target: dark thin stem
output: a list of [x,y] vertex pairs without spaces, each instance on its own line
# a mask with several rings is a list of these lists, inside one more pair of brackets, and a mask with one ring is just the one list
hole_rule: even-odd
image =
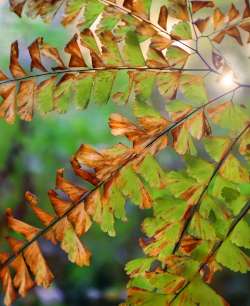
[[[124,167],[130,162],[136,159],[143,151],[140,153],[134,153],[122,164],[112,173],[111,173],[109,178],[104,181],[100,182],[97,186],[83,195],[80,200],[72,204],[72,206],[67,210],[66,210],[64,214],[55,218],[47,227],[39,231],[39,233],[34,236],[31,240],[24,244],[22,248],[15,254],[11,255],[5,262],[0,265],[0,270],[1,270],[12,262],[16,257],[20,255],[33,243],[43,236],[55,226],[59,222],[63,219],[69,214],[89,196],[102,186],[113,177]],[[178,126],[184,122],[194,114],[209,105],[233,92],[231,90],[209,101],[205,104],[198,107],[189,113],[184,117],[165,129],[154,137],[152,137],[152,140],[145,146],[144,150],[147,150],[149,148],[158,140],[163,136],[171,131]]]
[[8,84],[8,83],[21,81],[28,80],[32,78],[44,77],[52,75],[60,75],[66,73],[88,73],[88,72],[92,73],[100,71],[118,71],[122,70],[135,71],[153,71],[157,72],[164,71],[171,71],[202,72],[206,72],[210,71],[208,69],[198,68],[176,68],[173,66],[168,67],[164,68],[151,68],[147,66],[142,66],[144,67],[106,67],[92,68],[88,68],[68,69],[58,70],[41,73],[34,75],[29,75],[24,77],[18,78],[8,79],[1,81],[0,80],[0,85],[4,84]]
[[247,125],[234,140],[230,145],[215,168],[210,178],[202,192],[196,204],[192,207],[190,216],[189,217],[185,222],[180,236],[174,248],[173,253],[174,254],[176,253],[180,246],[183,238],[195,214],[199,209],[202,202],[203,198],[207,191],[217,174],[220,169],[230,154],[232,150],[244,133],[249,129],[250,125]]
[[197,272],[193,275],[192,279],[187,282],[179,291],[173,298],[170,302],[170,306],[178,297],[192,282],[198,273],[200,273],[205,267],[214,257],[222,245],[230,235],[239,223],[248,213],[250,209],[250,202],[248,202],[243,208],[236,218],[235,218],[230,227],[226,235],[223,239],[216,243],[215,244],[211,252],[207,258],[200,266]]

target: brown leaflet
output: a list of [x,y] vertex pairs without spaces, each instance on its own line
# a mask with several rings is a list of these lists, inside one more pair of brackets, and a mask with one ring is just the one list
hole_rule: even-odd
[[196,238],[189,235],[185,235],[181,241],[180,248],[179,248],[181,252],[187,255],[190,255],[196,247],[200,245],[202,241],[202,240]]
[[17,232],[23,235],[27,240],[31,240],[35,235],[39,233],[40,230],[26,223],[15,218],[14,217],[11,209],[7,209],[6,212],[6,220],[9,228],[16,232]]
[[214,6],[214,2],[212,1],[191,1],[192,7],[192,13],[195,13],[201,9],[206,8],[213,8]]
[[[38,201],[37,197],[33,194],[29,192],[26,192],[25,194],[25,198],[26,200],[29,204],[32,210],[41,223],[45,226],[49,226],[54,219],[54,216],[53,216],[41,209],[38,205]],[[53,229],[49,231],[43,236],[50,241],[55,245],[57,244],[57,240],[54,233]]]
[[164,29],[167,30],[168,13],[168,10],[166,6],[165,5],[161,6],[160,11],[160,12],[158,20],[158,24]]
[[[35,280],[37,284],[45,287],[49,286],[53,279],[53,275],[48,267],[44,258],[41,252],[39,245],[37,241],[31,243],[28,247],[23,253],[26,261],[30,269],[35,277]],[[32,226],[13,217],[11,209],[7,209],[6,214],[8,227],[14,231],[21,234],[29,241],[33,239],[35,235],[39,234],[39,229]]]
[[152,25],[145,23],[141,22],[136,28],[136,29],[138,33],[138,34],[149,37],[152,37],[157,34],[157,32]]
[[224,38],[226,34],[226,32],[224,31],[222,31],[218,33],[212,40],[215,42],[219,44],[220,43],[221,43]]
[[220,270],[221,270],[221,268],[217,263],[215,260],[213,260],[204,265],[204,267],[200,270],[200,274],[202,278],[205,282],[210,284],[213,281],[215,273]]
[[15,120],[15,114],[16,94],[16,86],[12,84],[3,84],[1,85],[0,86],[0,95],[3,99],[3,101],[0,106],[0,117],[4,118],[8,124],[13,124]]
[[146,132],[148,136],[153,136],[161,132],[165,129],[170,125],[170,121],[166,120],[164,117],[158,118],[146,116],[144,117],[140,117],[138,120],[140,124],[144,129]]
[[70,55],[69,67],[85,67],[87,66],[82,55],[78,42],[78,36],[76,33],[64,49],[64,51]]
[[160,35],[156,35],[152,38],[151,42],[150,47],[156,50],[161,51],[168,48],[172,43],[172,40],[169,38],[164,37]]
[[243,14],[243,18],[247,18],[250,17],[250,7],[249,0],[245,0],[245,8]]
[[206,17],[208,18],[200,19],[196,20],[194,23],[202,34],[206,29],[210,20],[210,17]]
[[88,171],[81,167],[81,166],[78,161],[74,158],[72,158],[71,163],[71,165],[75,174],[81,178],[85,181],[89,182],[90,183],[95,186],[97,186],[99,183],[100,182],[92,172]]
[[127,118],[122,116],[122,115],[115,113],[110,116],[109,122],[109,126],[111,129],[112,134],[115,136],[126,136],[130,141],[134,143],[134,145],[140,144],[142,140],[145,136],[145,132],[141,129],[140,129],[134,124],[130,122]]
[[43,65],[41,61],[40,46],[43,42],[43,38],[39,37],[41,38],[37,38],[28,48],[31,59],[31,70],[33,70],[35,68],[44,72],[47,72],[47,70]]
[[224,22],[225,17],[224,15],[219,8],[216,8],[213,15],[214,28],[216,29],[221,26]]
[[9,0],[10,8],[13,12],[14,12],[20,17],[21,17],[23,9],[24,6],[27,0]]
[[[20,295],[20,296],[25,297],[30,289],[32,289],[35,285],[35,284],[31,277],[22,254],[16,257],[16,258],[12,263],[11,265],[14,269],[16,272],[13,281],[15,288],[17,288]],[[23,244],[23,242],[16,239],[12,237],[8,237],[6,238],[7,240],[9,245],[15,254],[22,248]]]
[[225,31],[227,35],[228,35],[234,38],[241,46],[243,45],[240,32],[236,26],[234,26],[230,28]]
[[24,81],[20,81],[19,89],[17,95],[17,112],[22,120],[29,121],[31,121],[33,117],[34,107],[35,102],[36,82],[33,80],[28,80]]
[[75,202],[79,201],[82,196],[89,190],[83,187],[80,187],[72,183],[64,178],[64,169],[59,169],[57,170],[56,183],[56,188],[61,190],[62,191],[68,196],[71,201]]
[[29,247],[25,249],[23,253],[24,255],[25,260],[29,267],[35,278],[36,284],[45,287],[43,288],[48,288],[51,284],[52,280],[53,281],[54,277],[47,264],[42,254],[38,243],[37,242],[33,242]]
[[250,21],[242,21],[239,26],[239,27],[245,31],[248,31],[246,32],[250,33]]
[[[2,285],[2,289],[4,294],[4,304],[7,306],[11,306],[16,299],[17,297],[17,295],[14,288],[11,276],[10,271],[8,267],[3,267],[0,271],[0,277]],[[0,263],[4,264],[10,255],[7,253],[0,253]]]
[[239,16],[240,18],[240,14],[239,12],[234,5],[235,4],[231,4],[231,6],[227,14],[228,18],[229,23],[230,22],[238,18]]
[[145,1],[141,0],[124,0],[123,5],[126,8],[130,10],[135,14],[143,18],[148,19],[150,18],[149,14],[145,10],[145,8],[143,2]]
[[18,43],[16,40],[15,42],[11,44],[11,48],[10,63],[9,68],[14,78],[21,78],[26,76],[26,73],[22,67],[19,63],[19,59],[18,61],[19,55],[19,50]]
[[[92,224],[88,214],[86,212],[84,203],[81,203],[76,207],[68,214],[68,218],[71,223],[73,224],[77,235],[81,236],[87,232]],[[55,210],[57,215],[61,217],[62,216],[72,207],[72,202],[63,200],[59,198],[58,194],[53,190],[50,190],[48,193],[50,201],[53,206]]]
[[40,44],[40,50],[42,55],[45,56],[50,59],[54,60],[58,66],[54,68],[51,69],[55,70],[64,69],[66,68],[62,59],[61,58],[58,50],[52,46],[48,44],[44,43],[43,42],[41,46]]

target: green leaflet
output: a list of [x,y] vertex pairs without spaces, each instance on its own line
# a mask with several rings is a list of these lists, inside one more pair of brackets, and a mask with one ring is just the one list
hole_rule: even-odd
[[204,218],[208,220],[215,231],[217,236],[221,238],[225,236],[228,230],[233,217],[231,212],[224,201],[213,198],[207,195],[203,198],[200,209],[200,213]]
[[162,115],[156,110],[151,106],[143,102],[135,101],[135,103],[133,105],[133,114],[138,118],[147,117],[151,117],[161,119],[162,117]]
[[230,181],[237,183],[248,183],[250,179],[249,178],[249,174],[246,168],[243,167],[243,166],[238,159],[231,154],[230,155],[226,160],[222,166],[220,170],[220,172],[221,176]]
[[56,77],[51,77],[51,78],[42,82],[39,86],[37,92],[37,103],[42,113],[46,113],[51,112],[54,108],[54,103],[53,96],[55,85],[55,83]]
[[242,129],[246,124],[249,120],[249,116],[248,115],[245,111],[243,107],[234,104],[229,102],[227,102],[221,105],[222,110],[217,112],[215,108],[212,109],[214,109],[211,113],[211,117],[214,123],[218,124],[219,126],[223,128],[228,129],[231,131],[236,131],[236,132]]
[[188,285],[184,291],[179,295],[172,305],[175,306],[181,305],[186,306],[195,306],[198,304],[206,306],[212,306],[216,305],[221,306],[225,306],[226,304],[225,300],[217,294],[214,290],[204,283],[201,279],[197,277],[192,283]]
[[207,182],[208,182],[212,175],[214,170],[214,165],[200,158],[195,157],[191,155],[185,155],[185,159],[187,166],[187,172],[189,175],[189,176],[194,178],[199,182],[203,184],[204,184]]
[[247,223],[247,219],[242,219],[237,225],[230,236],[230,241],[239,247],[248,248],[249,250],[250,246],[250,234],[249,236],[250,230],[250,226],[248,221]]
[[[169,264],[168,272],[174,275],[178,275],[184,277],[186,281],[189,280],[191,281],[194,277],[194,276],[197,272],[199,268],[199,262],[191,258],[187,257],[177,257],[179,256],[171,258],[172,257],[167,258],[167,261]],[[172,260],[172,264],[171,266],[171,262]]]
[[108,204],[111,204],[109,203],[105,203],[105,205],[103,205],[102,215],[102,219],[101,226],[102,231],[108,233],[109,236],[114,237],[116,233],[115,234],[114,223],[114,216],[112,210],[112,206]]
[[236,246],[228,239],[222,244],[216,256],[216,259],[219,263],[235,272],[239,272],[244,273],[248,272],[250,269],[250,258],[242,251]]
[[88,74],[82,73],[84,74],[80,74],[75,83],[75,100],[77,107],[77,108],[82,109],[86,108],[89,102],[91,96],[92,88],[94,80],[94,75],[90,73]]
[[135,91],[136,99],[140,102],[146,102],[150,101],[150,100],[153,90],[155,83],[156,75],[155,73],[147,72],[142,71],[141,73],[137,73],[135,76],[134,80],[135,82]]
[[170,66],[174,66],[178,68],[182,68],[186,63],[189,57],[189,53],[188,53],[184,50],[181,48],[177,46],[171,46],[167,49],[166,56],[166,57],[170,65]]
[[100,36],[101,43],[102,43],[104,47],[103,46],[102,55],[102,59],[105,65],[107,66],[116,67],[123,66],[123,62],[118,46],[115,36],[111,33],[113,32],[102,32]]
[[87,0],[68,0],[66,5],[65,14],[66,15],[62,21],[62,24],[66,24],[67,19],[71,20],[75,18],[75,16],[77,16],[82,8],[87,2]]
[[192,109],[192,106],[180,100],[176,99],[177,100],[172,100],[167,104],[166,105],[166,110],[171,113],[184,113]]
[[118,181],[118,185],[123,195],[127,197],[136,205],[143,207],[147,202],[148,198],[147,199],[148,194],[146,189],[139,178],[133,170],[131,166],[129,166],[121,170],[121,172]]
[[121,192],[117,187],[117,186],[113,185],[112,188],[111,193],[109,198],[109,202],[108,206],[112,207],[114,212],[114,214],[117,219],[121,219],[123,221],[127,221],[125,207],[126,201]]
[[154,258],[140,258],[133,260],[127,263],[125,267],[127,274],[132,274],[133,276],[138,274],[142,274],[147,271],[149,271],[152,264],[155,260]]
[[207,137],[203,140],[206,151],[209,153],[210,157],[216,161],[217,162],[221,159],[223,155],[227,150],[229,146],[230,142],[231,141],[227,138],[219,137],[212,136],[214,137]]
[[63,113],[67,112],[70,106],[70,102],[72,98],[73,94],[73,87],[74,77],[73,75],[69,75],[69,76],[61,80],[57,85],[54,92],[55,105],[59,112]]
[[163,273],[151,272],[153,273],[148,273],[146,276],[150,283],[152,287],[158,291],[160,293],[165,294],[169,294],[173,293],[181,286],[185,283],[185,281],[184,277],[175,275],[168,273]]
[[137,173],[139,173],[144,180],[148,183],[150,187],[156,188],[160,188],[162,186],[164,179],[164,172],[161,168],[157,161],[150,155],[147,155],[145,159],[143,161],[139,166]]
[[192,35],[190,23],[186,22],[180,22],[176,24],[175,24],[172,29],[171,34],[174,38],[182,40],[188,40],[192,39]]
[[115,76],[113,72],[105,71],[99,71],[96,76],[91,99],[95,103],[100,104],[104,104],[108,102],[112,88],[113,83],[114,79]]
[[125,70],[121,70],[116,73],[116,76],[114,82],[111,94],[111,98],[114,102],[119,104],[123,104],[127,103],[130,96],[131,90],[132,90],[133,80],[132,76],[131,76],[129,71]]
[[181,78],[180,83],[181,90],[184,96],[188,99],[190,104],[194,106],[198,106],[207,102],[208,100],[207,93],[205,87],[203,78],[201,76],[188,74],[182,74]]
[[120,20],[121,16],[119,13],[114,14],[112,10],[109,12],[106,10],[105,10],[102,15],[102,17],[98,26],[98,31],[101,32],[112,31],[116,26]]
[[136,294],[128,298],[128,303],[127,301],[124,305],[123,303],[122,306],[130,306],[137,305],[150,306],[154,305],[161,306],[166,306],[167,303],[169,299],[166,295],[159,294],[146,291],[142,290],[137,290]]
[[216,238],[216,234],[213,227],[212,226],[209,222],[198,213],[195,213],[195,214],[190,225],[188,232],[195,237],[199,238],[203,240],[210,240],[214,241]]
[[163,261],[172,254],[175,244],[178,239],[180,233],[181,227],[179,223],[173,224],[167,224],[162,220],[150,219],[146,219],[143,224],[143,229],[147,236],[152,237],[157,233],[157,239],[150,244],[145,246],[144,249],[145,254],[152,256],[158,256],[159,260]]
[[175,222],[179,220],[183,217],[184,213],[187,208],[187,204],[186,201],[176,198],[172,196],[165,196],[155,200],[154,209],[154,213],[155,217],[160,218],[168,222]]
[[139,43],[136,33],[132,32],[129,31],[126,35],[125,41],[125,45],[123,50],[124,54],[124,59],[127,65],[133,67],[141,67],[145,66],[145,62]]
[[177,90],[179,86],[180,74],[179,72],[165,72],[163,73],[159,73],[157,77],[157,82],[161,95],[162,95],[168,99],[172,99],[176,96]]
[[193,179],[188,176],[184,173],[172,171],[166,174],[166,181],[168,188],[168,189],[174,196],[179,197],[185,192],[191,188],[196,184],[196,180]]
[[186,125],[182,125],[180,129],[180,132],[177,139],[174,144],[174,147],[177,152],[182,155],[183,155],[186,153],[188,153],[192,155],[196,155],[197,153],[197,151],[192,138]]
[[79,27],[80,31],[90,28],[93,24],[97,18],[105,8],[105,5],[100,2],[101,1],[95,0],[87,0],[86,2],[84,14],[84,21]]
[[136,277],[131,279],[128,284],[128,288],[131,287],[133,287],[149,291],[153,291],[154,287],[147,278],[146,278],[142,276],[138,276]]

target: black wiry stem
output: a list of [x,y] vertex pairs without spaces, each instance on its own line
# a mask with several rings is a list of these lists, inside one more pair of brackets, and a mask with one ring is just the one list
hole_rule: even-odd
[[201,205],[203,198],[207,191],[210,185],[213,181],[222,166],[229,156],[232,150],[239,140],[245,133],[248,129],[249,129],[250,125],[247,125],[234,140],[230,145],[227,150],[224,154],[221,159],[216,166],[210,178],[202,192],[197,202],[192,208],[191,213],[189,217],[184,224],[183,227],[182,231],[178,240],[174,248],[173,253],[174,254],[177,252],[181,244],[183,238],[195,214],[199,209]]
[[[33,243],[43,236],[48,232],[59,222],[63,219],[69,214],[89,196],[102,186],[113,177],[124,167],[130,162],[131,162],[140,156],[140,153],[134,153],[122,164],[112,173],[111,173],[109,178],[104,181],[100,182],[97,186],[83,195],[80,200],[72,204],[72,206],[67,210],[66,210],[64,214],[55,218],[47,227],[39,231],[39,233],[34,236],[31,240],[24,244],[22,248],[17,252],[9,257],[5,262],[0,265],[0,270],[1,270],[12,262],[20,255]],[[202,105],[196,108],[184,117],[165,129],[154,137],[152,139],[145,147],[144,150],[146,150],[150,147],[163,136],[171,131],[178,126],[184,122],[194,114],[199,111],[203,109],[209,105],[228,95],[234,91],[230,90],[230,91],[224,93]],[[237,88],[233,90],[235,90],[239,88],[238,86]]]
[[137,67],[130,67],[126,66],[122,67],[110,67],[88,68],[84,67],[82,68],[78,68],[76,69],[70,68],[59,70],[50,71],[33,75],[28,75],[24,77],[18,78],[7,79],[2,81],[0,81],[0,85],[5,84],[11,83],[12,82],[16,82],[28,80],[34,78],[44,77],[53,75],[57,76],[66,73],[94,73],[100,71],[119,71],[123,70],[134,71],[156,71],[154,72],[170,71],[203,72],[208,72],[209,70],[210,69],[202,68],[176,68],[173,66],[175,65],[164,68],[152,68],[147,66]]

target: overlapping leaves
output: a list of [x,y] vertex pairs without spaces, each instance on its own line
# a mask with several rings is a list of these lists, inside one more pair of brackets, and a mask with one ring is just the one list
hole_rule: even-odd
[[148,238],[143,238],[140,243],[147,257],[135,260],[127,264],[126,269],[131,278],[129,285],[129,297],[126,305],[150,305],[156,300],[158,305],[229,305],[220,296],[207,285],[211,282],[215,273],[225,267],[237,272],[246,273],[250,268],[250,259],[242,248],[249,248],[249,214],[250,210],[249,195],[242,186],[249,186],[250,179],[248,170],[231,151],[238,143],[244,139],[249,131],[248,126],[232,141],[222,137],[210,137],[204,140],[205,149],[218,164],[214,164],[196,157],[185,156],[187,167],[185,172],[167,172],[165,178],[168,188],[161,192],[155,190],[153,203],[154,217],[145,220],[143,224],[143,230]]

